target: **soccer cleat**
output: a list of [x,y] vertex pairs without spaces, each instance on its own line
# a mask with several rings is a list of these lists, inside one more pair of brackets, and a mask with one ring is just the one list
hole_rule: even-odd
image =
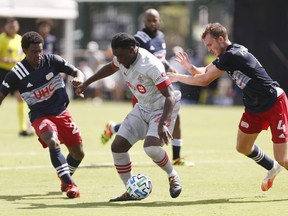
[[180,185],[180,180],[178,176],[171,176],[173,177],[169,177],[168,181],[169,180],[170,189],[169,187],[170,196],[173,198],[177,198],[180,194],[182,190],[181,183]]
[[76,187],[78,186],[72,185],[68,185],[66,189],[66,194],[68,198],[80,198],[80,193],[78,188]]
[[29,136],[33,136],[35,134],[33,132],[25,131],[21,131],[20,133],[19,131],[19,136],[25,137]]
[[196,165],[192,162],[190,162],[186,160],[183,158],[178,158],[172,161],[173,166],[174,165],[177,166],[193,166]]
[[110,122],[107,123],[104,131],[101,135],[101,143],[104,145],[112,138],[113,134],[113,132],[111,130],[111,126],[116,124],[115,123],[115,122],[110,121]]
[[284,168],[277,163],[279,162],[274,161],[274,165],[272,169],[269,171],[268,171],[267,175],[262,182],[261,187],[262,191],[267,191],[273,186],[273,182],[278,173],[280,173],[280,171]]
[[130,201],[137,201],[142,199],[136,199],[129,195],[128,192],[126,192],[120,196],[109,200],[109,202],[115,202]]

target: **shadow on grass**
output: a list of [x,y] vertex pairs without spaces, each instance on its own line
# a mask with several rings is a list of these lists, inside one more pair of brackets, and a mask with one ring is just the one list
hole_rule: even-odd
[[[146,202],[140,201],[118,202],[111,202],[113,203],[107,201],[103,202],[88,202],[82,203],[56,204],[51,205],[43,203],[44,204],[29,203],[25,203],[31,206],[27,207],[21,207],[17,209],[39,209],[62,208],[99,208],[112,207],[116,208],[131,207],[152,207],[150,208],[159,207],[168,207],[175,206],[173,207],[182,206],[204,205],[211,204],[235,204],[258,203],[265,203],[280,202],[284,202],[288,201],[288,199],[273,199],[267,200],[267,197],[257,196],[253,197],[241,197],[239,198],[235,197],[231,198],[211,199],[198,200],[186,201],[179,201],[175,200],[175,202],[170,201],[166,201]],[[1,197],[0,195],[0,199],[5,199],[10,201],[17,200],[25,198],[34,198],[38,200],[42,197],[47,199],[47,195],[59,195],[59,193],[50,193],[46,195],[38,195],[18,196],[13,196],[9,198],[9,196]],[[69,199],[64,197],[63,197],[63,199]],[[58,199],[60,197],[54,197]]]
[[[4,195],[6,196],[0,195],[0,199],[4,200],[9,201],[26,200],[24,199],[30,200],[49,199],[61,199],[61,197],[59,198],[59,195],[62,195],[62,192],[48,192],[50,193],[42,194],[36,194],[18,195]],[[67,199],[64,195],[63,199]],[[53,197],[54,196],[56,197]]]

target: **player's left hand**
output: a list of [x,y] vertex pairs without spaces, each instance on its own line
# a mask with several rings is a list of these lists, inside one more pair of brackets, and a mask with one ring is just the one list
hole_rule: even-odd
[[169,144],[171,139],[173,139],[173,137],[169,131],[168,127],[165,125],[159,124],[158,127],[158,134],[160,139],[163,143],[167,145]]

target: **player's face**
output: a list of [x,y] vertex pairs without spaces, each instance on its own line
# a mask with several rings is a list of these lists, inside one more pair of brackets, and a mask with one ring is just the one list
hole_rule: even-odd
[[131,67],[130,66],[135,60],[137,56],[137,51],[135,47],[131,47],[129,48],[125,48],[127,49],[121,48],[113,49],[113,55],[117,57],[117,61],[121,64],[123,65],[127,68]]
[[225,41],[223,37],[221,35],[219,38],[215,38],[213,37],[209,34],[207,34],[205,38],[203,40],[205,46],[207,47],[208,51],[209,52],[217,57],[221,55],[225,50],[226,48],[224,44]]
[[40,63],[41,59],[42,59],[43,51],[43,44],[41,43],[39,44],[30,44],[29,48],[23,50],[26,56],[26,59],[30,65],[34,68],[37,68]]
[[14,35],[18,32],[20,27],[18,21],[15,21],[11,22],[7,24],[6,23],[5,30],[6,32],[9,36],[14,37]]
[[151,32],[153,33],[157,32],[158,28],[159,30],[160,24],[160,17],[158,16],[156,16],[152,14],[148,14],[145,18],[144,20],[144,24],[147,29]]

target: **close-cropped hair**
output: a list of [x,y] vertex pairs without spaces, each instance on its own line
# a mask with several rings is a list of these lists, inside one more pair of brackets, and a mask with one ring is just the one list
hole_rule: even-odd
[[133,36],[129,34],[124,32],[120,32],[120,33],[115,34],[112,39],[111,44],[111,48],[114,49],[120,48],[124,48],[124,49],[132,47],[139,46],[139,44]]
[[225,39],[229,38],[228,37],[227,29],[219,23],[215,22],[217,23],[209,23],[206,27],[203,33],[202,32],[202,37],[200,38],[204,39],[206,36],[206,35],[210,34],[213,38],[219,38],[221,36]]
[[43,39],[41,35],[36,32],[32,31],[25,33],[22,37],[21,45],[23,49],[28,49],[31,44],[38,44],[42,43],[43,45]]

